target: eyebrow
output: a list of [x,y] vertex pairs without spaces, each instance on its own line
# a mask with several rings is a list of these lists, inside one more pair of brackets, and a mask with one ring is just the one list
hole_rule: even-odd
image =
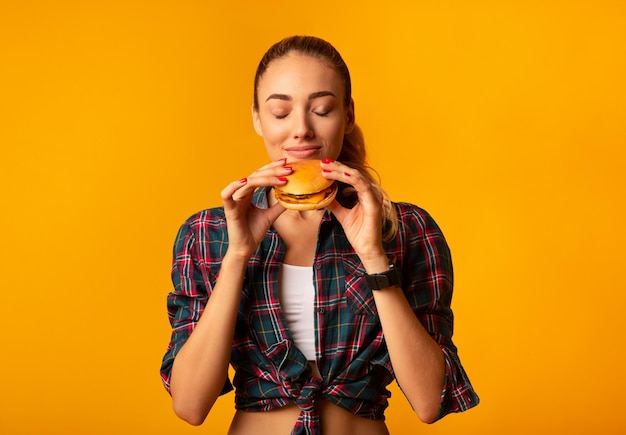
[[[334,93],[330,91],[320,91],[309,94],[308,99],[311,100],[327,96],[337,97]],[[276,93],[271,95],[265,100],[268,101],[271,99],[276,99],[286,101],[291,101],[292,97],[288,95],[284,94],[278,94]]]

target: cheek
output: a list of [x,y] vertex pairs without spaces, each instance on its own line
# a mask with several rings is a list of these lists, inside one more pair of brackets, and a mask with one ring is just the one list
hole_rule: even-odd
[[269,145],[277,145],[281,143],[285,140],[286,136],[284,132],[282,130],[278,129],[268,129],[264,134],[265,142]]
[[263,119],[261,122],[261,128],[265,137],[270,138],[278,139],[288,134],[287,124],[283,122],[276,122],[272,119]]
[[333,137],[335,142],[337,142],[339,146],[343,143],[344,133],[345,129],[341,126],[339,126],[334,129],[333,128],[332,137]]

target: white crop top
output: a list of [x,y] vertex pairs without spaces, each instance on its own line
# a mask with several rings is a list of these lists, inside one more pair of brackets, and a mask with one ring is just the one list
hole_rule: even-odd
[[292,337],[297,347],[306,357],[310,361],[315,361],[314,299],[315,293],[313,282],[313,267],[299,266],[284,264],[282,266],[282,276],[280,281],[279,296],[282,309],[284,314]]

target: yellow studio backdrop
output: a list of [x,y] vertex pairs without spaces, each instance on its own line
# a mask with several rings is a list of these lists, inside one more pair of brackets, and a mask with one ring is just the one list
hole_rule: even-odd
[[2,1],[0,5],[0,129],[2,321],[0,434],[224,434],[233,411],[233,394],[221,398],[203,427],[194,428],[176,418],[157,372],[170,334],[165,308],[172,244],[177,227],[194,211],[219,204],[219,192],[227,182],[241,178],[266,161],[263,145],[251,127],[252,79],[257,62],[270,44],[289,34],[313,34],[331,40],[342,53],[353,72],[357,119],[366,135],[371,161],[393,199],[417,203],[433,214],[448,238],[455,264],[455,339],[464,365],[482,400],[477,408],[430,425],[420,424],[395,384],[387,419],[392,434],[623,434],[626,428],[620,409],[624,387],[625,280],[623,271],[625,238],[626,60],[626,4],[622,1],[416,1],[375,3],[323,1],[308,3],[268,1]]

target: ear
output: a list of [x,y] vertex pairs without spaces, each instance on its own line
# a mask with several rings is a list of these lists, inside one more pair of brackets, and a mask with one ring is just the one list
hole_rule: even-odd
[[346,125],[344,134],[348,134],[351,133],[354,128],[355,122],[355,112],[354,101],[355,100],[351,99],[350,104],[346,113]]
[[260,119],[258,111],[254,106],[254,103],[251,108],[253,124],[254,128],[256,132],[259,136],[263,137],[263,133],[262,132]]

